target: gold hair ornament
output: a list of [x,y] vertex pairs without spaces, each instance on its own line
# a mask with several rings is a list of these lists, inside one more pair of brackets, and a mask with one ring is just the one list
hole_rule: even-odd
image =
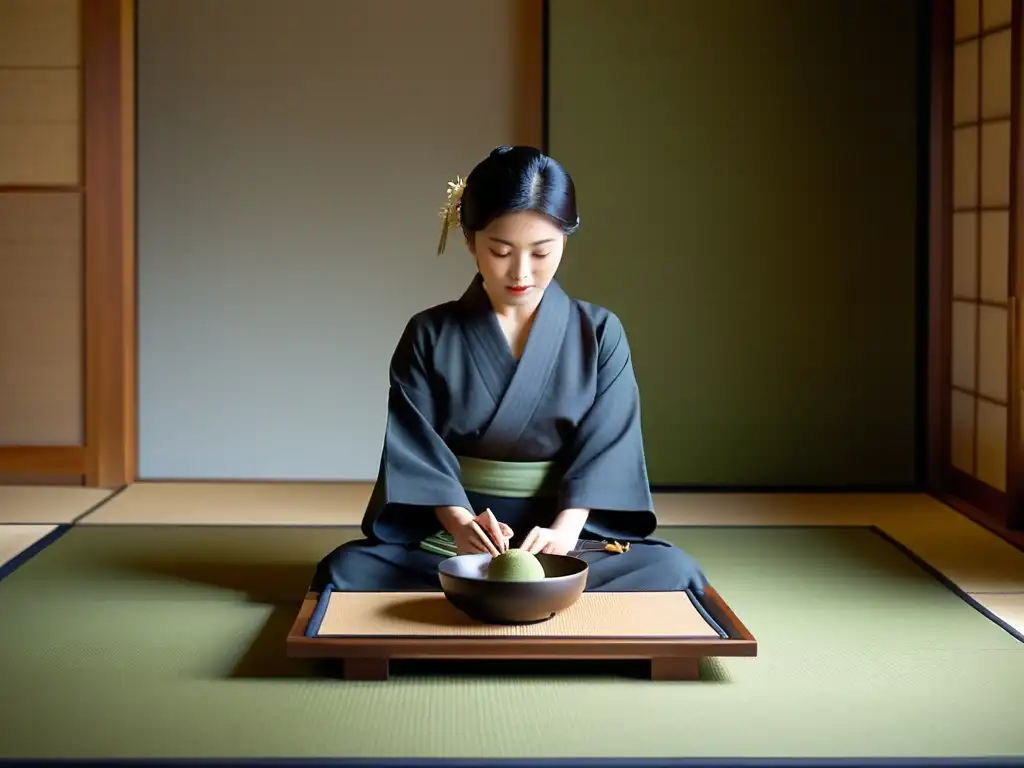
[[462,196],[466,187],[466,182],[461,176],[457,176],[455,182],[448,182],[448,189],[447,193],[448,201],[446,205],[441,208],[440,213],[443,222],[440,240],[436,254],[441,255],[445,249],[449,229],[461,227],[461,204]]

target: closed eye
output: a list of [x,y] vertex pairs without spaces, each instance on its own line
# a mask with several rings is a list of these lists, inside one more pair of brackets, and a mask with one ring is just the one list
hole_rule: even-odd
[[[496,257],[501,258],[506,258],[512,254],[509,252],[499,252],[491,249],[491,253]],[[549,253],[535,253],[531,255],[535,258],[545,258],[549,256]]]

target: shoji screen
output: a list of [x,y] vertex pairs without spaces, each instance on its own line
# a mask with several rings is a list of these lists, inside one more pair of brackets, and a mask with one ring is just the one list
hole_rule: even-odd
[[1002,505],[1008,488],[1009,419],[1015,411],[1010,400],[1009,383],[1013,354],[1010,346],[1012,286],[1016,274],[1010,232],[1013,127],[1011,110],[1014,57],[1011,44],[1011,0],[959,0],[955,6],[955,36],[953,61],[951,277],[948,460],[952,484],[957,493],[985,508]]
[[[29,481],[45,477],[47,482],[77,478],[82,469],[81,446],[84,440],[83,393],[83,264],[81,148],[79,11],[77,0],[0,0],[0,481]],[[62,470],[63,455],[74,458]]]

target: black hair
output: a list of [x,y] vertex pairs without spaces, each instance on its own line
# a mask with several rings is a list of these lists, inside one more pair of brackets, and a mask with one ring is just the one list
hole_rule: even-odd
[[575,188],[571,177],[559,163],[533,147],[523,146],[500,146],[474,168],[468,177],[461,201],[461,227],[467,235],[481,230],[497,217],[512,212],[532,211],[543,215],[554,221],[566,235],[574,233],[579,226]]

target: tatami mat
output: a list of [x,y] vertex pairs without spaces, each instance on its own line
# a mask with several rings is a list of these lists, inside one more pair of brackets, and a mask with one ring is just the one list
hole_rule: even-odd
[[[131,486],[81,522],[87,524],[141,523],[158,524],[357,525],[360,521],[373,486],[368,483],[347,483],[143,482]],[[691,494],[657,493],[654,499],[662,525],[804,525],[808,524],[837,525],[877,524],[881,520],[915,521],[940,512],[956,514],[928,496],[916,494]]]
[[355,525],[360,521],[372,488],[369,484],[325,483],[154,483],[135,483],[79,523],[87,525],[113,524],[268,525]]
[[[658,493],[655,498],[662,525],[875,525],[909,548],[968,593],[1024,593],[1024,553],[946,505],[925,494],[836,494]],[[144,482],[129,487],[78,522],[83,525],[128,524],[175,525],[358,525],[373,486],[367,483],[290,483]]]
[[667,534],[706,564],[732,607],[759,640],[758,658],[719,658],[702,664],[702,683],[654,684],[610,667],[575,670],[551,663],[510,670],[489,664],[461,670],[442,663],[398,671],[388,684],[338,681],[337,674],[287,655],[284,642],[319,556],[341,538],[325,528],[118,526],[78,526],[23,568],[21,577],[0,582],[0,616],[18,616],[17,631],[0,632],[0,677],[10,694],[0,730],[0,759],[151,759],[184,763],[344,756],[366,765],[391,758],[418,760],[519,758],[522,764],[549,758],[618,758],[623,762],[686,755],[696,761],[789,758],[821,764],[831,758],[902,758],[909,767],[920,757],[1006,756],[1024,752],[1024,734],[1014,713],[1024,672],[1024,646],[868,531],[676,529]]
[[72,522],[108,498],[114,492],[103,489],[77,487],[39,486],[0,486],[0,523],[59,524]]
[[907,493],[873,494],[869,493],[655,493],[654,500],[660,523],[666,525],[867,525],[900,520],[918,520],[944,511],[953,512],[925,494]]
[[990,611],[1019,632],[1024,633],[1024,593],[998,594],[987,593],[970,595]]
[[968,593],[1024,592],[1024,552],[952,509],[947,509],[920,520],[894,520],[883,526],[887,533],[913,549],[920,557],[939,569],[951,580]]
[[0,567],[19,555],[38,541],[56,529],[56,525],[0,524]]
[[1024,553],[950,507],[925,494],[662,494],[655,498],[662,524],[688,525],[876,525],[942,572],[966,592],[1024,592]]

